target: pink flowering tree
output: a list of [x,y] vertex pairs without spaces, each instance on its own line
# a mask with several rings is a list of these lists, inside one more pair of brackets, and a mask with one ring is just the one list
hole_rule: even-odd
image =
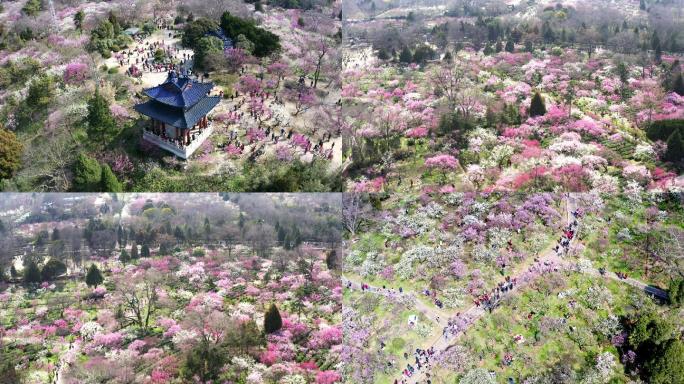
[[251,75],[246,75],[241,77],[237,86],[237,90],[242,93],[248,94],[252,93],[256,93],[260,92],[262,88],[260,80],[255,77]]
[[438,169],[442,171],[443,181],[446,181],[447,176],[446,175],[447,172],[456,169],[458,166],[458,162],[456,158],[450,155],[442,154],[426,159],[425,162],[425,166],[430,169]]
[[78,84],[82,82],[87,78],[88,72],[88,66],[80,61],[75,61],[67,64],[63,77],[64,82],[67,84]]
[[120,122],[130,117],[130,114],[128,110],[124,107],[118,104],[111,104],[109,108],[111,113],[112,113],[112,116]]
[[283,93],[285,93],[285,98],[289,101],[294,104],[295,108],[293,115],[297,116],[313,107],[316,102],[316,97],[313,89],[305,86],[298,89],[287,90]]
[[273,76],[276,80],[275,89],[279,88],[280,82],[284,79],[288,72],[289,66],[284,62],[280,61],[276,61],[267,66],[267,72]]
[[336,383],[341,382],[342,378],[340,374],[335,371],[330,370],[328,371],[319,371],[316,375],[316,384],[332,384]]
[[229,69],[234,72],[239,72],[243,66],[251,61],[251,57],[248,52],[241,48],[230,48],[226,49],[224,53],[227,60]]

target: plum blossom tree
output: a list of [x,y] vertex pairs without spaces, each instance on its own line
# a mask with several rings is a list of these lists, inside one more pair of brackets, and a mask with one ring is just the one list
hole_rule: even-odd
[[295,105],[295,110],[292,116],[297,116],[313,107],[317,100],[315,93],[313,89],[305,86],[301,86],[296,89],[286,89],[284,92],[284,97]]
[[241,77],[237,87],[238,91],[249,94],[252,93],[256,93],[260,92],[261,88],[262,88],[261,81],[252,75],[248,74]]
[[496,379],[492,377],[486,369],[482,368],[477,368],[470,370],[460,379],[459,384],[496,384]]
[[443,180],[446,180],[446,172],[452,170],[456,169],[458,166],[458,162],[456,158],[450,155],[442,154],[431,157],[425,160],[425,166],[432,169],[441,169],[443,176]]
[[276,82],[275,89],[279,88],[280,83],[282,79],[284,79],[288,72],[289,68],[288,64],[282,61],[276,61],[267,66],[267,72],[272,75],[276,78]]
[[227,60],[228,66],[229,69],[234,72],[239,72],[245,64],[251,61],[251,58],[248,52],[240,48],[229,48],[224,51],[225,56]]
[[66,84],[79,84],[85,80],[87,76],[88,72],[88,66],[80,61],[73,61],[67,65],[64,74],[63,79]]
[[321,74],[321,70],[324,63],[324,60],[334,46],[330,44],[327,37],[323,35],[318,35],[309,40],[305,46],[308,46],[306,60],[310,61],[311,66],[313,67],[312,83],[311,85],[313,89],[317,88],[318,82]]

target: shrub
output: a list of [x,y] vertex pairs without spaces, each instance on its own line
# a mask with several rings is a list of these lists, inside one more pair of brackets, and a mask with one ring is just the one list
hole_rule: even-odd
[[400,337],[395,337],[397,338],[392,339],[391,344],[392,348],[398,351],[399,350],[401,350],[405,345],[405,341],[404,339]]
[[66,266],[63,262],[53,258],[52,258],[44,265],[41,273],[43,281],[51,280],[58,276],[67,272]]

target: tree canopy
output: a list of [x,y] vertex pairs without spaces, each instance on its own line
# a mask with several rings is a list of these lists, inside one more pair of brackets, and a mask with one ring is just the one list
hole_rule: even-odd
[[264,331],[268,334],[276,332],[282,328],[282,319],[278,309],[275,304],[271,304],[265,315],[264,320]]
[[23,144],[19,141],[14,133],[1,127],[0,128],[0,180],[12,178],[21,165],[21,157],[23,149]]
[[103,277],[100,271],[95,264],[91,264],[87,272],[86,277],[86,284],[90,287],[96,287],[101,284],[102,284],[103,280]]
[[254,49],[253,54],[257,57],[266,57],[280,50],[280,38],[271,32],[258,27],[253,20],[247,20],[234,16],[229,12],[225,12],[221,17],[221,27],[227,36],[237,43],[239,35],[244,35],[245,38],[254,44]]
[[531,101],[530,110],[530,117],[542,116],[546,114],[546,108],[545,103],[542,97],[538,91],[534,95]]

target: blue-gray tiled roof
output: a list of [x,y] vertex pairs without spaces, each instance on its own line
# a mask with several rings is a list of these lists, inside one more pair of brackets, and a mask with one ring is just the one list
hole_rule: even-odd
[[134,106],[135,110],[144,115],[178,128],[185,129],[193,127],[202,117],[206,115],[220,102],[220,96],[208,96],[202,98],[191,107],[187,109],[176,108],[159,102],[153,99],[141,104]]
[[165,82],[155,87],[143,90],[145,94],[161,103],[174,107],[187,109],[193,106],[212,90],[214,86],[212,82],[202,83],[191,79],[185,76],[179,76],[174,72],[170,72]]

